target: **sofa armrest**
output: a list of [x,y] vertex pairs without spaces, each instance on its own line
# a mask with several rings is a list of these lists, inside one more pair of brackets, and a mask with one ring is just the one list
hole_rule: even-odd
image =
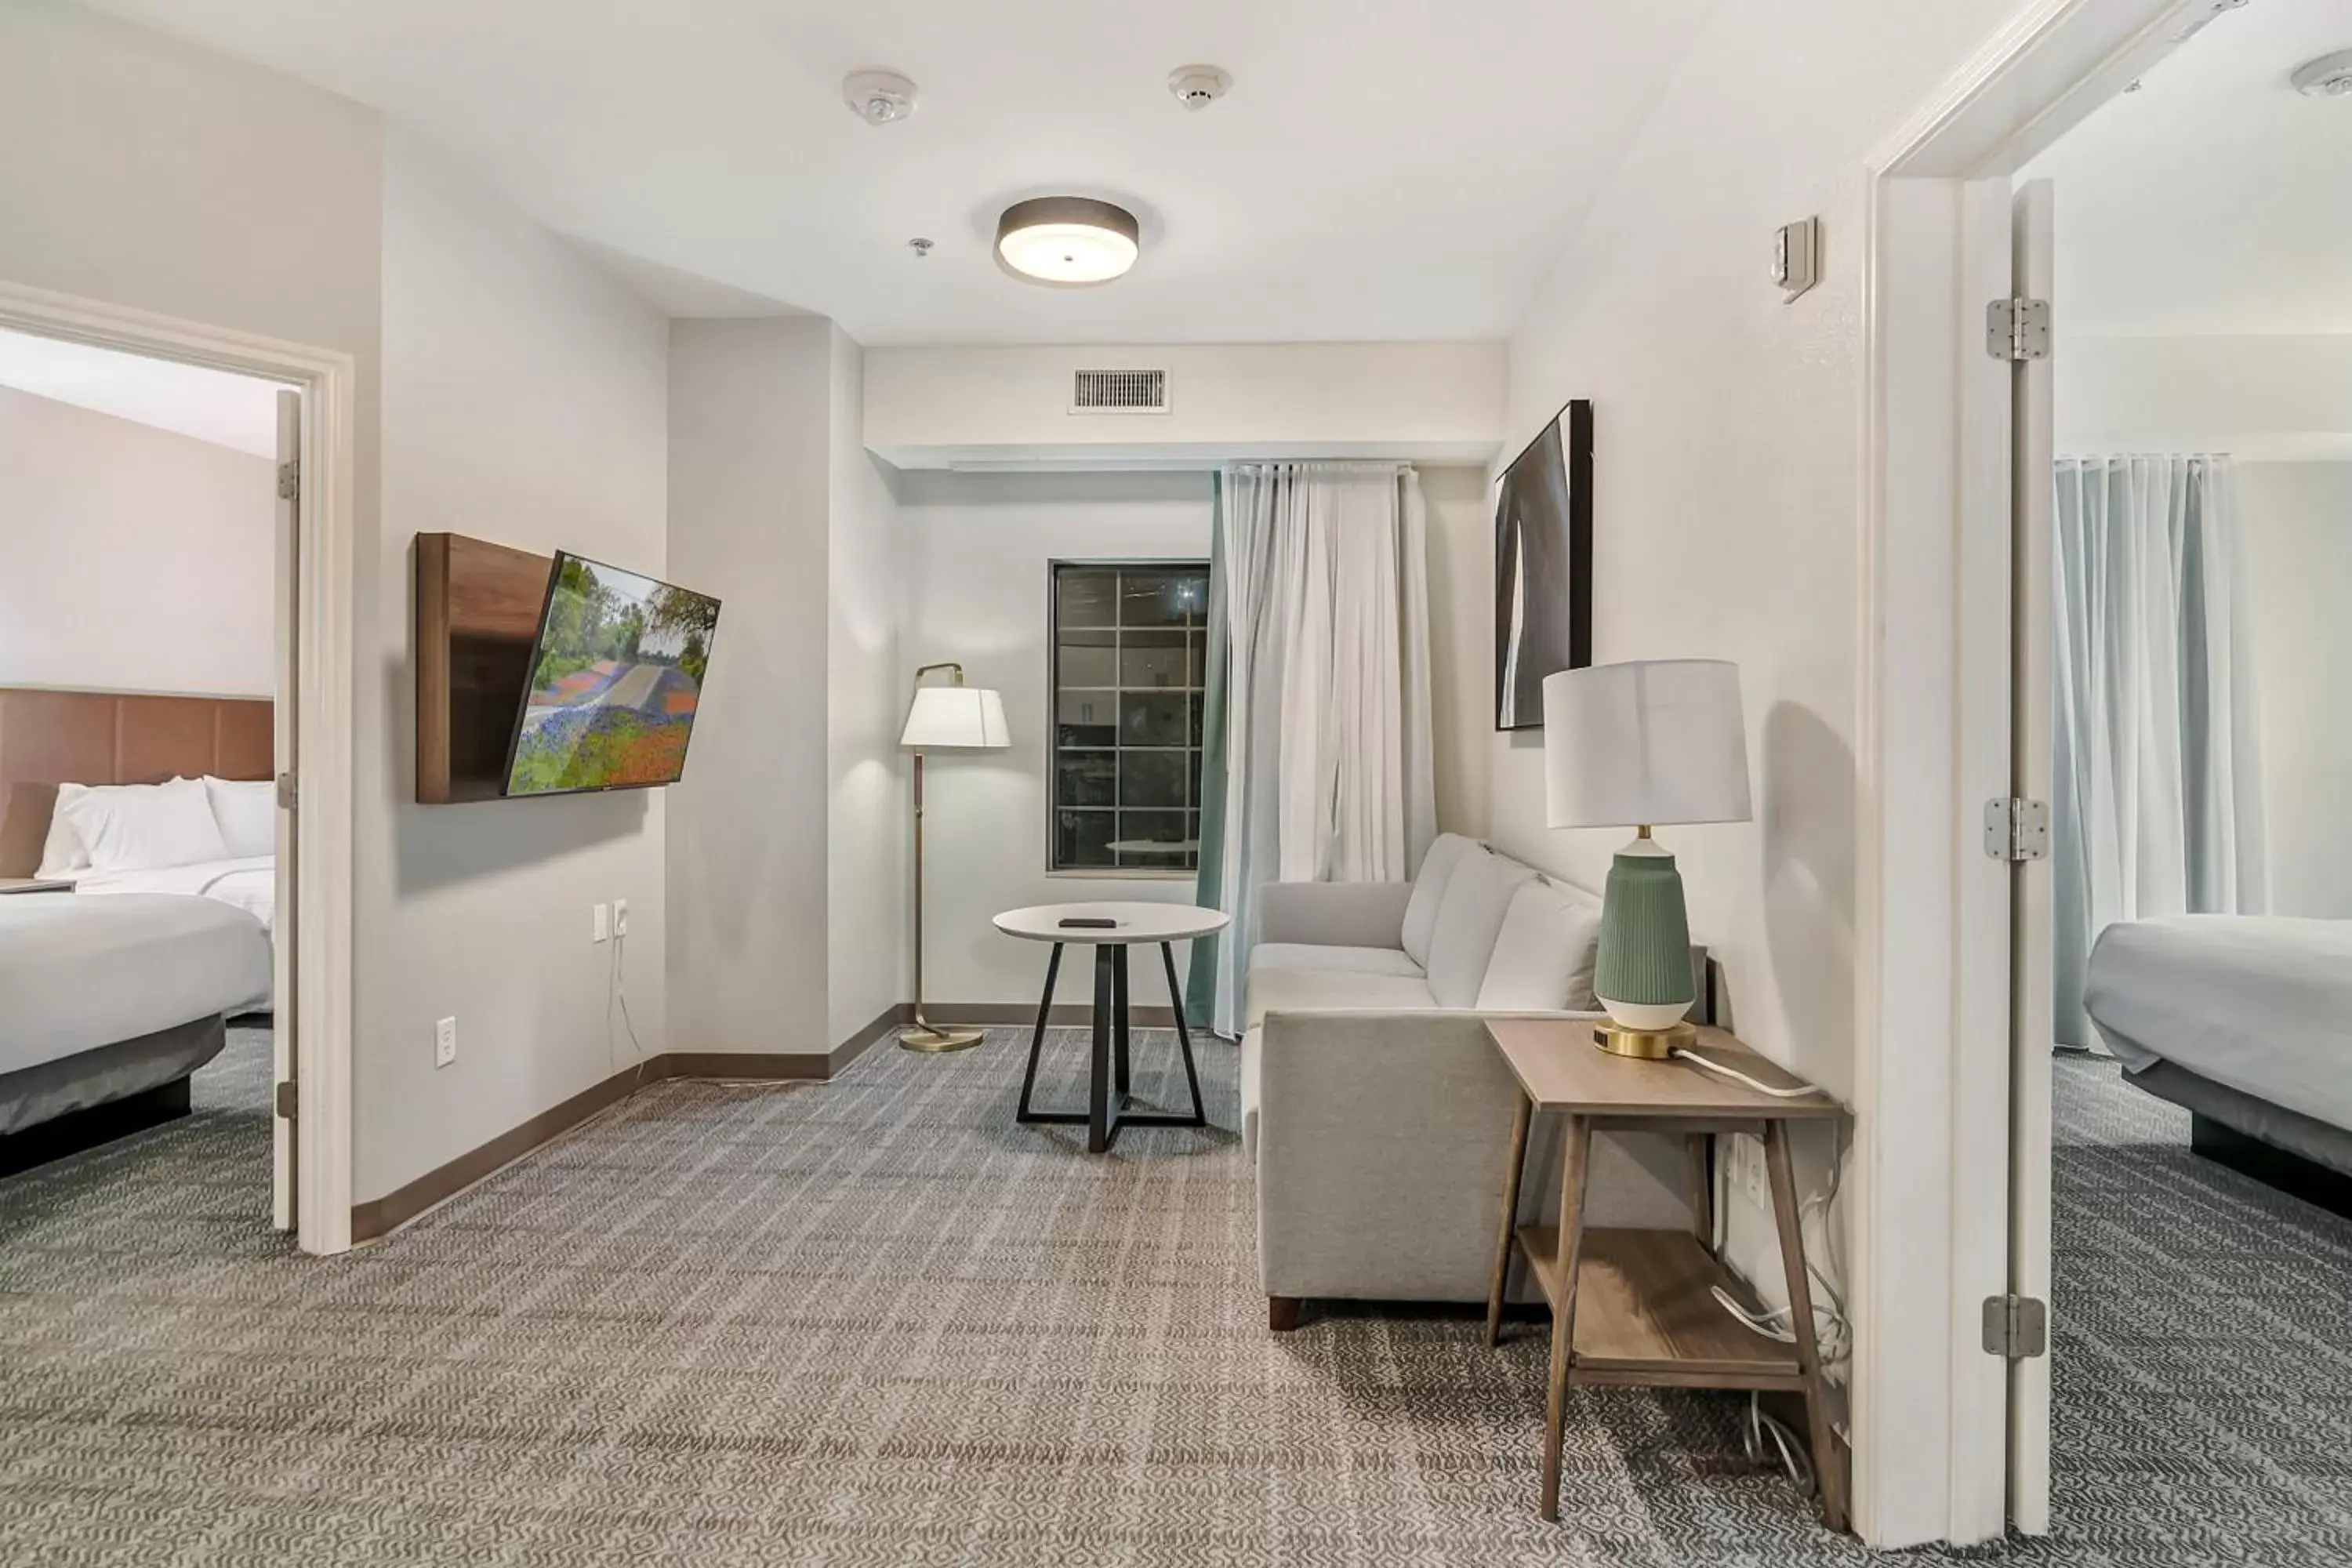
[[[1269,1012],[1256,1041],[1257,1116],[1255,1146],[1262,1282],[1268,1296],[1475,1301],[1485,1299],[1518,1089],[1484,1026],[1492,1016],[1599,1018],[1592,1013],[1483,1014],[1455,1009],[1396,1012]],[[1673,1226],[1685,1223],[1680,1140],[1650,1150],[1626,1146],[1644,1141],[1606,1134],[1596,1140],[1589,1223]],[[1519,1217],[1526,1223],[1559,1212],[1558,1129],[1548,1117],[1532,1131]]]
[[1403,918],[1412,885],[1407,882],[1360,883],[1308,882],[1276,882],[1261,887],[1257,940],[1263,942],[1385,948],[1402,948]]

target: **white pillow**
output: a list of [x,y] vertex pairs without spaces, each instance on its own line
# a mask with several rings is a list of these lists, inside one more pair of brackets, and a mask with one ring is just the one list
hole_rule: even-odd
[[1505,857],[1483,851],[1466,858],[1448,879],[1429,944],[1426,969],[1429,989],[1440,1008],[1467,1008],[1475,1006],[1498,932],[1509,905],[1521,886],[1535,879],[1533,870]]
[[1465,859],[1487,853],[1477,842],[1458,834],[1440,835],[1426,851],[1410,893],[1402,924],[1402,947],[1416,963],[1427,966],[1430,942],[1447,884]]
[[202,781],[229,858],[241,858],[273,856],[277,847],[278,815],[275,787],[270,781],[231,781],[207,775]]
[[90,786],[60,807],[86,845],[93,870],[100,873],[131,872],[229,858],[228,853],[202,783],[195,780],[177,778],[160,785]]
[[1600,927],[1600,911],[1559,887],[1540,878],[1517,889],[1506,913],[1475,1003],[1479,1011],[1596,1010],[1592,989]]
[[68,783],[58,784],[53,805],[52,819],[36,878],[46,880],[71,880],[90,870],[90,861],[87,849],[65,809],[70,800],[85,792],[85,785]]

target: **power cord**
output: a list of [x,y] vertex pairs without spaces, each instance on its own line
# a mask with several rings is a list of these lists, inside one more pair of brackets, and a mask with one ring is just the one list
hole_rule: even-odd
[[632,1089],[642,1089],[646,1061],[642,1044],[635,1033],[625,997],[625,933],[616,933],[612,940],[612,960],[609,977],[607,1016],[608,1067],[611,1061],[612,1022],[615,1004],[636,1060],[636,1081]]
[[1801,1085],[1790,1088],[1775,1088],[1688,1048],[1677,1047],[1670,1051],[1671,1058],[1686,1061],[1709,1072],[1738,1083],[1756,1091],[1776,1099],[1792,1100],[1823,1092],[1814,1086]]

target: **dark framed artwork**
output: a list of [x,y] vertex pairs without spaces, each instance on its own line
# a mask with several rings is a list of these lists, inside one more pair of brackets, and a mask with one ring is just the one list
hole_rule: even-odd
[[1504,470],[1497,484],[1496,520],[1496,728],[1502,731],[1542,727],[1541,685],[1546,676],[1591,664],[1592,405],[1584,399],[1570,402]]

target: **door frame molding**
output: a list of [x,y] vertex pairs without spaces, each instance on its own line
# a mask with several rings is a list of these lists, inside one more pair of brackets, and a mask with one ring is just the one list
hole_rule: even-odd
[[279,670],[280,701],[289,690],[297,708],[300,809],[297,816],[297,1047],[301,1104],[297,1124],[298,1242],[304,1252],[327,1256],[350,1249],[352,1179],[354,683],[357,367],[348,354],[0,280],[0,325],[26,332],[264,377],[299,388],[304,399],[296,606],[299,652],[294,671]]
[[[1857,1532],[1876,1548],[2000,1539],[2009,1526],[2006,1379],[1977,1345],[1980,1300],[2008,1289],[2008,1179],[1981,1180],[1985,1151],[2009,1149],[2010,956],[2005,896],[1989,915],[1987,868],[2008,879],[1980,849],[1980,789],[1990,763],[2011,757],[2007,562],[1981,549],[1985,530],[2010,535],[2006,441],[1988,443],[1984,382],[1983,310],[1985,182],[2009,177],[2173,48],[2217,0],[2030,0],[1866,160],[1864,326],[1857,747],[1856,1094],[1859,1111],[1853,1177],[1854,1493]],[[1996,1027],[2002,1048],[1967,1050]],[[2027,1506],[2020,1528],[2047,1530]]]

